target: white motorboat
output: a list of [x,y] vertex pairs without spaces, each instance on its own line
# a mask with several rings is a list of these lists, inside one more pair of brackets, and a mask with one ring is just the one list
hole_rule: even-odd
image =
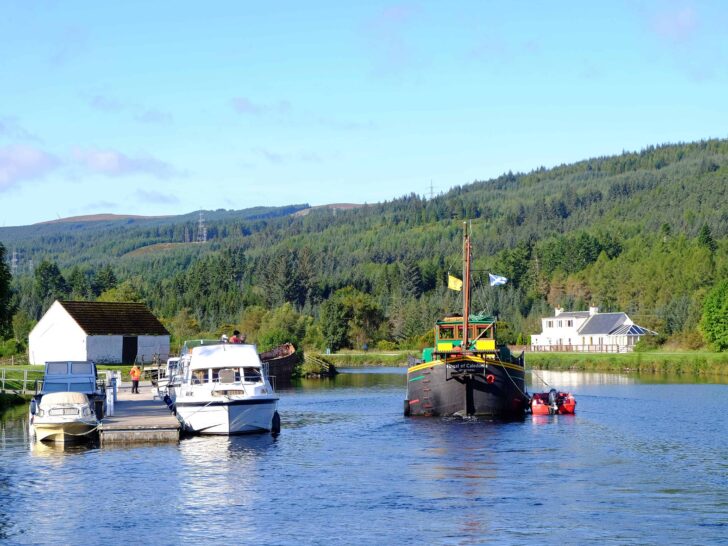
[[41,397],[40,402],[35,409],[35,414],[31,414],[31,424],[37,440],[42,441],[66,442],[85,439],[98,425],[98,421],[94,413],[88,395],[78,392],[56,392],[46,394]]
[[181,377],[180,383],[174,386],[173,401],[177,416],[186,431],[203,434],[235,434],[271,431],[276,434],[281,426],[277,410],[278,397],[274,391],[254,345],[205,342],[198,346],[187,346],[180,361]]
[[169,394],[170,390],[175,384],[179,384],[180,377],[179,374],[179,365],[180,357],[170,357],[167,361],[165,366],[159,368],[155,371],[152,371],[152,385],[156,388],[156,392],[159,397],[163,397]]
[[99,384],[95,363],[88,361],[46,362],[44,378],[30,404],[29,420],[31,429],[38,441],[47,441],[64,442],[87,439],[96,429],[104,411],[105,393],[103,384]]

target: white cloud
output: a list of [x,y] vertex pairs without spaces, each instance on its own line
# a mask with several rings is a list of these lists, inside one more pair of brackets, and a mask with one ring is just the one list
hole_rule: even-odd
[[56,168],[61,162],[54,156],[33,146],[11,145],[0,149],[0,192],[5,191],[23,182],[41,178]]
[[170,164],[148,155],[133,157],[114,150],[90,149],[76,149],[73,154],[74,158],[89,170],[96,173],[114,177],[138,174],[146,174],[161,179],[165,179],[181,175],[183,174]]

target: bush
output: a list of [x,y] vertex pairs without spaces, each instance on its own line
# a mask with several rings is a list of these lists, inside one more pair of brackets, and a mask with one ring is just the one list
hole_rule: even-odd
[[397,349],[397,345],[395,342],[386,340],[381,340],[376,343],[376,349],[383,351],[392,351]]
[[636,352],[644,352],[653,351],[659,348],[664,344],[667,339],[664,335],[649,335],[644,337],[635,345],[634,350]]
[[9,339],[4,341],[0,341],[0,357],[7,357],[22,354],[23,350],[23,345],[15,339]]

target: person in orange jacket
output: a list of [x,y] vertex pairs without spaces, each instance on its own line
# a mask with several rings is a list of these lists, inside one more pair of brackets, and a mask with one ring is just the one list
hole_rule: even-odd
[[139,393],[138,386],[139,386],[139,382],[141,375],[141,371],[138,365],[134,364],[130,371],[130,375],[132,382],[132,388],[131,393]]

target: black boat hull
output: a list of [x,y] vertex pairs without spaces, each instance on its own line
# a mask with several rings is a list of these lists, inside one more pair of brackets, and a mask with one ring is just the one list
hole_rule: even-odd
[[407,398],[405,402],[405,415],[414,416],[479,416],[501,418],[516,418],[524,416],[528,401],[526,393],[523,365],[487,360],[476,361],[472,358],[465,360],[448,359],[447,363],[439,360],[414,366],[407,371]]

